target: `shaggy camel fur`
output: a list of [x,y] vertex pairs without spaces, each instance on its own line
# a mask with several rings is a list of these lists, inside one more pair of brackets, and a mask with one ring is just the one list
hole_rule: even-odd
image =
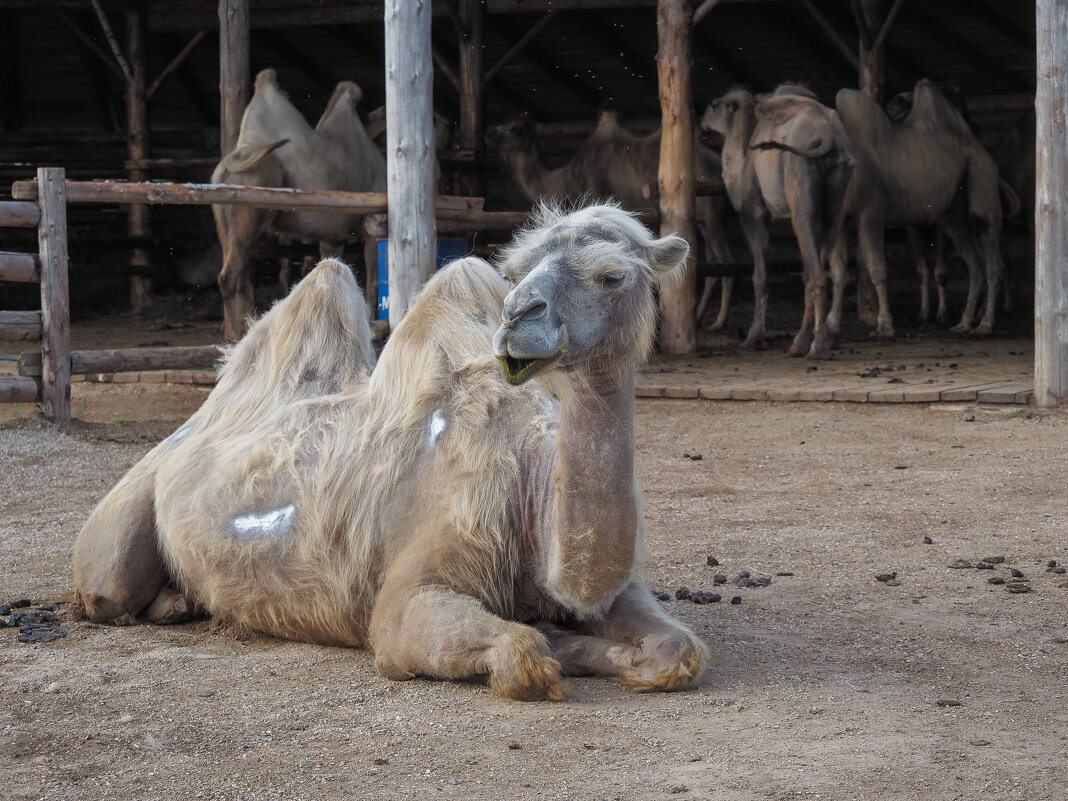
[[[268,69],[257,74],[254,93],[244,113],[235,150],[225,156],[214,170],[212,183],[317,190],[386,191],[386,161],[365,130],[356,109],[362,91],[354,82],[339,83],[314,130],[291,103],[278,85],[274,70]],[[249,251],[257,239],[270,228],[289,238],[320,242],[321,256],[340,256],[347,240],[362,237],[362,215],[304,211],[287,212],[232,206],[213,206],[218,236],[223,248],[223,263],[218,281],[224,304],[224,335],[234,342],[245,332],[246,318],[254,312],[254,301]],[[374,242],[365,242],[365,261],[370,262]]]
[[[524,113],[509,123],[491,129],[488,136],[499,143],[501,158],[516,184],[527,200],[536,203],[544,201],[570,202],[589,197],[614,199],[631,211],[657,211],[656,201],[646,197],[646,188],[657,186],[660,143],[660,130],[645,136],[637,136],[624,128],[614,110],[606,109],[600,113],[595,130],[582,144],[566,165],[552,169],[545,166],[535,127]],[[705,260],[727,265],[732,259],[723,224],[724,203],[721,197],[697,196],[695,207],[696,223],[704,244]],[[719,155],[698,140],[695,144],[696,180],[720,183]],[[722,278],[719,312],[710,330],[721,330],[725,325],[734,278]],[[707,278],[694,315],[700,322],[709,302],[716,279]]]
[[939,225],[945,229],[969,268],[969,290],[962,316],[954,331],[971,333],[985,266],[987,294],[985,312],[974,333],[991,333],[1003,271],[998,242],[1002,217],[997,166],[956,110],[931,82],[923,79],[914,89],[912,110],[895,126],[869,96],[856,90],[839,90],[835,105],[849,136],[856,162],[845,211],[857,219],[860,256],[875,285],[879,308],[875,335],[893,337],[894,331],[887,293],[884,239],[885,225]]
[[385,677],[487,678],[498,693],[516,699],[560,699],[567,693],[562,674],[619,676],[638,691],[680,689],[700,675],[708,649],[689,629],[669,617],[634,573],[643,546],[641,502],[634,466],[634,375],[653,342],[656,308],[653,287],[682,266],[689,247],[678,237],[655,238],[629,214],[614,206],[594,206],[570,213],[543,208],[533,227],[517,235],[500,266],[514,286],[477,257],[456,261],[433,277],[384,348],[375,370],[365,305],[348,268],[326,259],[255,325],[232,351],[213,393],[191,420],[144,458],[97,507],[78,538],[74,558],[78,600],[91,620],[128,620],[150,605],[149,619],[195,603],[220,616],[281,637],[373,648],[376,667]]
[[[768,243],[767,223],[773,219],[790,219],[802,255],[805,301],[803,323],[787,352],[812,358],[829,358],[833,336],[838,332],[846,272],[847,247],[842,229],[837,223],[852,165],[835,112],[823,106],[805,90],[787,84],[758,102],[752,93],[737,88],[711,103],[702,117],[702,128],[723,134],[723,178],[729,198],[737,211],[753,257],[754,317],[742,349],[763,347],[766,321],[767,295],[765,253]],[[826,311],[824,264],[830,263],[834,293],[830,314]]]

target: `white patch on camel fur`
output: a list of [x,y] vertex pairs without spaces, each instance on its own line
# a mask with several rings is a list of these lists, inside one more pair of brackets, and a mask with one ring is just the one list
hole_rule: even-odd
[[250,514],[236,517],[231,520],[231,527],[236,533],[246,536],[258,535],[263,536],[275,536],[292,530],[296,516],[296,506],[291,503],[284,506],[262,514]]

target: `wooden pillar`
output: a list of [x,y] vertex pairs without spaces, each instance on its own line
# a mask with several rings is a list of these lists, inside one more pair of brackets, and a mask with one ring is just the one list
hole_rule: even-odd
[[[142,5],[131,6],[125,13],[127,54],[130,70],[126,85],[125,101],[127,124],[127,158],[136,163],[143,163],[150,155],[149,123],[147,109],[147,15]],[[143,248],[133,248],[130,258],[130,306],[135,312],[143,309],[151,297],[150,258],[148,250]],[[149,237],[151,233],[150,207],[145,204],[133,204],[128,207],[128,234],[132,237]],[[148,172],[143,169],[131,169],[128,180],[135,182],[148,180]]]
[[386,0],[384,11],[387,132],[388,253],[389,317],[390,329],[395,330],[411,306],[420,288],[433,274],[436,258],[436,225],[434,205],[434,152],[432,107],[433,69],[431,50],[431,0]]
[[696,348],[695,292],[696,288],[694,211],[695,197],[690,35],[692,27],[693,7],[692,0],[658,0],[657,13],[658,50],[656,57],[662,118],[662,131],[658,179],[661,234],[678,234],[691,243],[691,252],[681,279],[661,287],[659,298],[661,313],[660,348],[662,352],[676,354],[693,352]]
[[47,420],[57,423],[69,423],[71,418],[70,385],[69,304],[67,241],[67,221],[65,191],[65,168],[39,168],[37,172],[38,200],[41,215],[38,227],[41,303],[43,412]]
[[1036,0],[1037,91],[1036,96],[1035,318],[1035,397],[1037,405],[1044,408],[1057,407],[1068,395],[1068,184],[1063,179],[1068,173],[1068,131],[1065,107],[1068,96],[1068,2],[1064,0]]
[[[459,46],[460,62],[460,112],[458,144],[465,157],[475,163],[482,163],[485,156],[484,83],[484,60],[483,56],[485,8],[482,0],[460,0],[459,14],[463,32]],[[484,179],[481,173],[463,173],[458,180],[458,194],[462,196],[484,196]]]
[[220,151],[224,156],[233,149],[237,140],[242,116],[250,96],[250,25],[249,0],[219,0],[218,12],[220,27],[219,43],[220,59]]
[[860,12],[857,19],[859,38],[859,88],[873,98],[881,107],[884,103],[887,80],[887,67],[885,53],[885,38],[876,43],[886,18],[886,0],[859,0]]

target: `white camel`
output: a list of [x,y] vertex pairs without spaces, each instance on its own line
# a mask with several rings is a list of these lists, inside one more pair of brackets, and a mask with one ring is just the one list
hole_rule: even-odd
[[[268,69],[257,74],[254,94],[243,114],[237,145],[219,162],[212,176],[212,183],[314,190],[386,191],[386,164],[383,156],[366,132],[356,109],[362,90],[353,82],[339,83],[314,130],[279,88],[274,70]],[[223,248],[223,262],[218,281],[224,304],[224,335],[233,342],[245,332],[246,318],[255,311],[249,251],[256,240],[269,229],[290,238],[319,242],[321,256],[340,256],[347,240],[363,238],[362,215],[312,211],[283,212],[234,206],[213,206],[218,235]],[[371,242],[365,244],[365,267],[372,269]]]
[[[723,134],[723,180],[729,197],[737,212],[753,258],[754,316],[742,350],[763,347],[767,308],[767,291],[765,253],[768,243],[767,223],[773,219],[790,219],[800,248],[805,288],[805,303],[802,325],[787,352],[812,358],[829,358],[832,339],[839,329],[848,253],[844,233],[837,222],[853,165],[835,112],[823,106],[807,90],[785,84],[772,95],[759,100],[747,90],[735,89],[710,104],[702,118],[702,128]],[[824,265],[830,263],[834,294],[829,314],[826,309]]]
[[495,692],[516,699],[560,699],[566,691],[563,675],[595,674],[620,677],[636,691],[682,689],[699,675],[709,652],[692,631],[668,616],[634,572],[643,548],[641,498],[635,474],[634,383],[636,369],[652,345],[656,311],[654,287],[682,266],[689,248],[679,237],[657,238],[617,206],[593,206],[569,213],[544,207],[532,227],[518,234],[499,266],[511,283],[477,257],[456,261],[430,280],[374,365],[365,302],[346,265],[326,259],[237,343],[204,407],[130,471],[96,508],[77,539],[74,556],[77,599],[91,620],[126,622],[143,613],[151,620],[173,620],[196,604],[217,615],[281,637],[372,648],[377,669],[388,678],[488,679]]
[[[648,189],[657,185],[661,133],[659,129],[645,136],[637,136],[622,126],[614,109],[601,110],[595,129],[565,165],[555,168],[545,167],[535,125],[523,114],[509,122],[491,129],[488,136],[499,144],[501,158],[517,186],[527,200],[536,203],[546,200],[564,202],[590,197],[615,199],[630,211],[656,211],[656,201],[650,199]],[[725,205],[722,197],[700,195],[695,200],[695,214],[698,231],[704,243],[704,258],[711,263],[730,264],[732,259],[722,220]],[[695,142],[696,180],[721,185],[719,156],[697,138]],[[725,326],[734,279],[726,276],[722,279],[719,312],[709,329],[718,331]],[[694,313],[698,322],[702,319],[717,279],[708,278]]]
[[[958,332],[991,333],[1003,271],[998,242],[1002,220],[998,167],[955,108],[930,81],[922,80],[914,86],[912,110],[896,126],[869,96],[857,90],[839,90],[835,104],[849,137],[856,164],[846,203],[846,213],[856,218],[861,260],[875,285],[879,308],[875,335],[893,337],[894,329],[888,299],[884,239],[886,225],[938,225],[945,229],[969,268],[969,290],[960,322],[952,329]],[[980,288],[985,274],[987,296],[982,320],[973,328]]]

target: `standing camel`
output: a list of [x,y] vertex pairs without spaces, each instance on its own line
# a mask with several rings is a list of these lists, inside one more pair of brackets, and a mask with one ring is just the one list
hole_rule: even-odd
[[[222,159],[213,172],[212,183],[314,190],[386,191],[386,160],[365,131],[356,109],[362,90],[353,82],[339,83],[314,130],[279,88],[274,70],[264,70],[257,75],[254,94],[243,114],[236,148]],[[224,304],[224,335],[234,342],[245,332],[246,320],[254,311],[253,287],[249,251],[257,239],[269,229],[291,238],[320,242],[320,255],[340,256],[347,240],[363,237],[362,215],[313,211],[280,212],[273,210],[231,206],[213,206],[218,235],[223,249],[223,262],[218,281]],[[373,269],[372,242],[365,242],[366,269]]]
[[[829,358],[832,337],[838,333],[846,272],[847,247],[843,231],[836,223],[853,166],[835,113],[799,87],[787,85],[758,102],[752,93],[737,88],[711,103],[702,117],[702,128],[724,135],[722,155],[723,178],[729,198],[737,211],[753,257],[754,317],[741,349],[755,349],[764,345],[767,305],[767,280],[765,254],[768,243],[767,223],[773,219],[790,219],[802,256],[805,299],[803,322],[787,352],[812,358]],[[825,309],[824,264],[830,263],[834,292],[830,313]]]
[[[912,109],[896,126],[869,96],[857,90],[839,90],[835,104],[851,143],[856,162],[845,211],[857,219],[860,257],[875,286],[879,307],[875,336],[894,336],[894,329],[888,300],[884,237],[886,225],[938,225],[944,229],[969,268],[969,290],[961,321],[952,329],[957,332],[987,334],[992,331],[1003,267],[998,243],[1002,219],[998,168],[955,108],[929,80],[921,80],[914,88]],[[979,324],[972,329],[984,272],[987,292],[985,311]]]
[[[661,134],[659,130],[644,136],[638,136],[623,128],[614,109],[601,110],[595,130],[582,144],[566,165],[556,168],[546,168],[535,127],[526,114],[491,130],[489,135],[499,143],[501,158],[516,184],[527,200],[537,204],[544,200],[564,202],[593,197],[614,199],[630,211],[658,211],[657,202],[649,198],[648,188],[657,186]],[[705,246],[706,261],[723,264],[731,263],[731,254],[722,222],[724,203],[721,197],[697,196],[695,203],[696,224]],[[696,180],[720,183],[719,156],[711,149],[695,139]],[[722,279],[719,312],[710,330],[721,330],[725,325],[734,279],[726,276]],[[695,311],[696,320],[701,321],[710,298],[716,279],[708,278]]]
[[145,612],[149,620],[173,620],[196,603],[218,616],[285,638],[372,648],[377,669],[388,678],[488,679],[495,692],[514,699],[561,699],[567,691],[562,675],[619,676],[636,691],[680,689],[700,675],[709,651],[693,632],[667,615],[634,573],[643,547],[641,500],[635,473],[634,384],[636,370],[652,346],[656,316],[655,286],[684,265],[689,246],[677,236],[657,238],[618,206],[593,206],[569,213],[546,207],[505,252],[500,273],[477,257],[454,262],[430,280],[374,365],[366,306],[347,266],[326,259],[255,325],[232,351],[203,407],[136,465],[100,503],[75,542],[74,569],[78,601],[91,620],[124,622]]

